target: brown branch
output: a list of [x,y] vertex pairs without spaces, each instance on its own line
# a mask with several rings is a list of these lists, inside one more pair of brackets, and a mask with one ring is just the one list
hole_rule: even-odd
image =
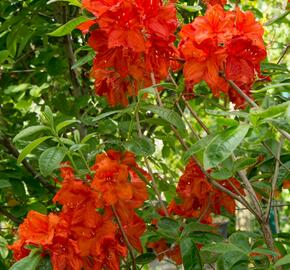
[[[25,158],[22,162],[23,165],[26,170],[35,178],[48,190],[53,193],[57,192],[56,191],[56,187],[51,184],[50,184],[48,180],[41,176],[30,164]],[[1,144],[6,148],[7,152],[13,156],[17,159],[18,159],[19,155],[19,153],[15,146],[12,143],[8,137],[4,135],[5,136],[0,137],[0,144]]]
[[22,221],[23,220],[19,219],[12,214],[2,207],[0,205],[0,213],[5,216],[12,221],[18,225],[22,223]]
[[116,210],[114,206],[112,204],[111,208],[115,217],[117,223],[123,237],[126,245],[127,246],[132,260],[132,264],[133,270],[136,270],[136,261],[134,255],[134,250],[131,244],[130,243],[125,231],[123,227],[120,219]]
[[[166,206],[165,206],[160,193],[158,189],[157,183],[156,183],[153,172],[151,168],[148,160],[147,157],[144,157],[144,161],[147,168],[149,174],[152,180],[152,186],[162,208],[166,216],[169,217],[169,215]],[[139,104],[137,104],[136,107],[135,115],[137,126],[138,131],[138,135],[141,139],[142,136],[142,133],[139,116],[139,111],[138,113],[139,108]]]
[[[247,95],[231,80],[228,80],[222,72],[220,75],[220,76],[224,78],[233,89],[242,97],[247,101],[247,103],[251,105],[251,107],[258,108],[260,107]],[[279,128],[276,128],[280,133],[281,134],[289,141],[290,141],[290,134],[284,130]]]
[[[255,209],[254,209],[247,203],[245,199],[232,192],[220,184],[216,181],[205,171],[193,154],[192,158],[196,163],[201,170],[206,176],[209,182],[215,186],[215,187],[229,195],[231,197],[238,201],[243,205],[249,209],[260,221],[261,217],[261,216],[256,213]],[[184,140],[177,130],[173,125],[171,125],[171,129],[172,129],[176,137],[179,141],[183,147],[185,151],[189,150],[189,148]],[[160,98],[160,96],[157,89],[155,89],[156,96],[157,98],[157,102],[160,107],[163,107],[163,104]],[[154,73],[151,73],[151,77],[153,85],[156,85],[156,81],[154,75]]]
[[270,220],[269,219],[270,212],[272,204],[272,202],[274,198],[275,188],[276,186],[279,173],[279,168],[280,168],[278,160],[279,160],[281,154],[281,150],[284,140],[284,139],[282,136],[278,145],[276,156],[277,158],[275,164],[275,168],[272,180],[271,187],[271,191],[267,208],[265,216],[266,221]]

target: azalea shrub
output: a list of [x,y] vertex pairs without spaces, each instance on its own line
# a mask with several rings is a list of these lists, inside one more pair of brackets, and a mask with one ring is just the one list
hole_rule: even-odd
[[0,77],[1,81],[0,132],[0,269],[54,270],[183,269],[188,270],[211,269],[224,270],[269,269],[290,269],[290,228],[283,218],[288,214],[287,201],[290,185],[290,127],[290,94],[289,47],[289,1],[248,1],[204,0],[200,1],[120,0],[25,0],[21,1],[5,0],[0,2]]

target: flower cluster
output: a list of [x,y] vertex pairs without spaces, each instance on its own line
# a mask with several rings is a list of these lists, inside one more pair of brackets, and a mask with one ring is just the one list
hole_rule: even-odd
[[[180,178],[176,191],[178,196],[178,201],[172,200],[168,207],[169,213],[178,215],[184,217],[191,217],[196,218],[205,223],[211,223],[211,213],[220,214],[223,206],[229,213],[234,214],[236,205],[234,199],[225,193],[212,186],[207,180],[207,178],[198,165],[191,159],[187,165],[183,174]],[[230,179],[219,181],[220,184],[234,193],[239,190],[241,194],[245,194],[238,180],[231,178]]]
[[[61,169],[61,175],[63,179],[62,187],[54,197],[53,201],[62,205],[62,210],[58,213],[52,213],[44,215],[31,210],[24,222],[19,228],[19,239],[10,247],[14,252],[14,258],[18,260],[28,255],[29,251],[25,246],[30,245],[41,248],[44,254],[48,254],[51,258],[52,265],[54,270],[109,269],[117,270],[120,266],[120,257],[127,256],[127,247],[124,243],[123,230],[131,245],[141,252],[142,248],[140,237],[145,232],[145,222],[135,213],[135,209],[140,207],[147,198],[147,192],[146,185],[138,175],[143,175],[149,182],[150,176],[136,164],[135,157],[131,152],[120,153],[113,150],[110,150],[103,154],[97,155],[95,164],[92,168],[95,176],[85,182],[75,177],[73,169],[67,166]],[[122,226],[121,231],[117,219],[119,220]]]
[[172,57],[176,54],[176,50],[173,44],[175,37],[174,33],[177,27],[176,11],[173,3],[163,4],[162,0],[83,0],[83,7],[92,13],[97,19],[82,23],[78,28],[86,33],[90,32],[89,44],[96,52],[92,73],[95,80],[95,90],[98,95],[107,97],[108,101],[111,105],[121,104],[128,105],[128,97],[136,95],[138,89],[146,87],[152,84],[151,78],[151,74],[154,74],[157,82],[167,77]]
[[244,100],[232,89],[224,78],[231,80],[248,95],[257,75],[261,77],[260,70],[260,63],[266,56],[266,51],[263,40],[263,28],[261,24],[256,21],[254,15],[250,11],[242,12],[238,7],[233,11],[225,11],[221,5],[210,5],[205,15],[197,17],[192,23],[184,26],[180,33],[181,41],[179,45],[179,49],[181,56],[185,61],[183,73],[189,90],[191,90],[193,85],[203,80],[207,83],[216,97],[222,92],[227,93],[231,101],[237,106],[243,106]]
[[203,3],[207,5],[214,5],[218,4],[221,5],[225,5],[227,2],[227,0],[203,0]]

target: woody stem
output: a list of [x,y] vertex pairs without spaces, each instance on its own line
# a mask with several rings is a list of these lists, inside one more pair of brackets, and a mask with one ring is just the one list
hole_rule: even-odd
[[[259,220],[261,216],[257,216],[256,210],[252,208],[244,198],[239,196],[223,186],[213,179],[203,168],[195,157],[196,156],[192,155],[192,158],[196,163],[201,170],[206,176],[209,182],[213,185],[218,189],[224,192],[230,196],[231,197],[238,201],[243,205],[249,209]],[[185,151],[189,150],[189,148],[184,140],[177,130],[173,125],[171,125],[171,129],[172,129],[176,137],[179,141],[183,147]],[[160,107],[164,107],[157,89],[155,89],[155,93],[157,98],[157,102]],[[154,73],[151,73],[152,84],[156,86],[156,81],[154,75]]]
[[[151,168],[148,160],[147,157],[144,157],[144,161],[147,168],[149,174],[152,180],[152,186],[162,208],[162,209],[167,217],[169,217],[169,215],[166,207],[165,206],[160,193],[158,189],[157,183],[156,183],[153,172]],[[142,136],[142,132],[140,123],[139,112],[139,103],[137,103],[135,112],[136,124],[137,122],[138,135],[141,139]]]
[[[247,95],[231,80],[228,80],[223,73],[221,73],[221,77],[223,77],[234,90],[242,97],[246,100],[248,104],[255,108],[259,108],[259,106]],[[284,130],[279,128],[277,128],[277,131],[281,134],[289,141],[290,141],[290,134]]]
[[126,245],[129,251],[130,256],[132,260],[132,264],[133,270],[136,270],[136,261],[134,255],[134,250],[131,244],[130,243],[122,225],[121,221],[115,208],[113,204],[111,207],[112,210],[117,223],[123,237]]

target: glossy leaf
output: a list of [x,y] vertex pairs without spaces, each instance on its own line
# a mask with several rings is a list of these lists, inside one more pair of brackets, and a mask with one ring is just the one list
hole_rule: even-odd
[[156,114],[161,118],[165,120],[174,126],[181,132],[183,133],[186,132],[185,126],[182,119],[175,111],[162,107],[150,105],[146,105],[148,106],[143,106],[142,108],[148,111],[150,111]]
[[14,137],[13,141],[16,141],[24,138],[34,134],[40,132],[40,131],[49,130],[49,128],[45,126],[41,125],[37,125],[39,126],[30,126],[20,132]]
[[56,131],[58,134],[60,130],[72,124],[76,123],[80,123],[80,121],[75,119],[71,119],[73,120],[67,120],[60,123],[56,126]]
[[57,37],[64,36],[68,34],[73,30],[79,25],[84,22],[88,20],[88,18],[83,16],[81,16],[76,18],[75,18],[69,21],[65,24],[61,26],[54,31],[48,34],[48,35]]
[[29,256],[26,257],[20,260],[13,265],[9,270],[22,270],[27,269],[32,270],[36,270],[42,258],[41,253],[38,249],[35,249],[30,252]]
[[66,150],[64,148],[60,147],[52,147],[47,149],[40,155],[39,160],[39,165],[40,171],[42,175],[46,176],[50,175],[53,171],[54,170],[59,167],[63,159],[66,154]]
[[209,169],[215,167],[229,157],[242,141],[246,135],[249,129],[249,125],[244,124],[239,126],[235,128],[230,128],[216,135],[206,148],[204,154],[203,158],[205,169]]
[[44,136],[46,137],[42,137],[35,140],[29,144],[23,149],[19,155],[18,160],[17,158],[17,163],[20,164],[26,156],[32,152],[36,147],[48,139],[53,138],[50,136]]
[[191,238],[187,237],[183,237],[185,238],[181,238],[180,243],[180,248],[182,257],[183,265],[185,270],[202,270],[201,257],[200,259],[199,251],[194,242]]
[[134,152],[137,155],[143,156],[147,156],[152,155],[155,151],[155,147],[152,141],[148,138],[144,136],[140,138],[134,138],[125,144],[126,148],[130,151]]

